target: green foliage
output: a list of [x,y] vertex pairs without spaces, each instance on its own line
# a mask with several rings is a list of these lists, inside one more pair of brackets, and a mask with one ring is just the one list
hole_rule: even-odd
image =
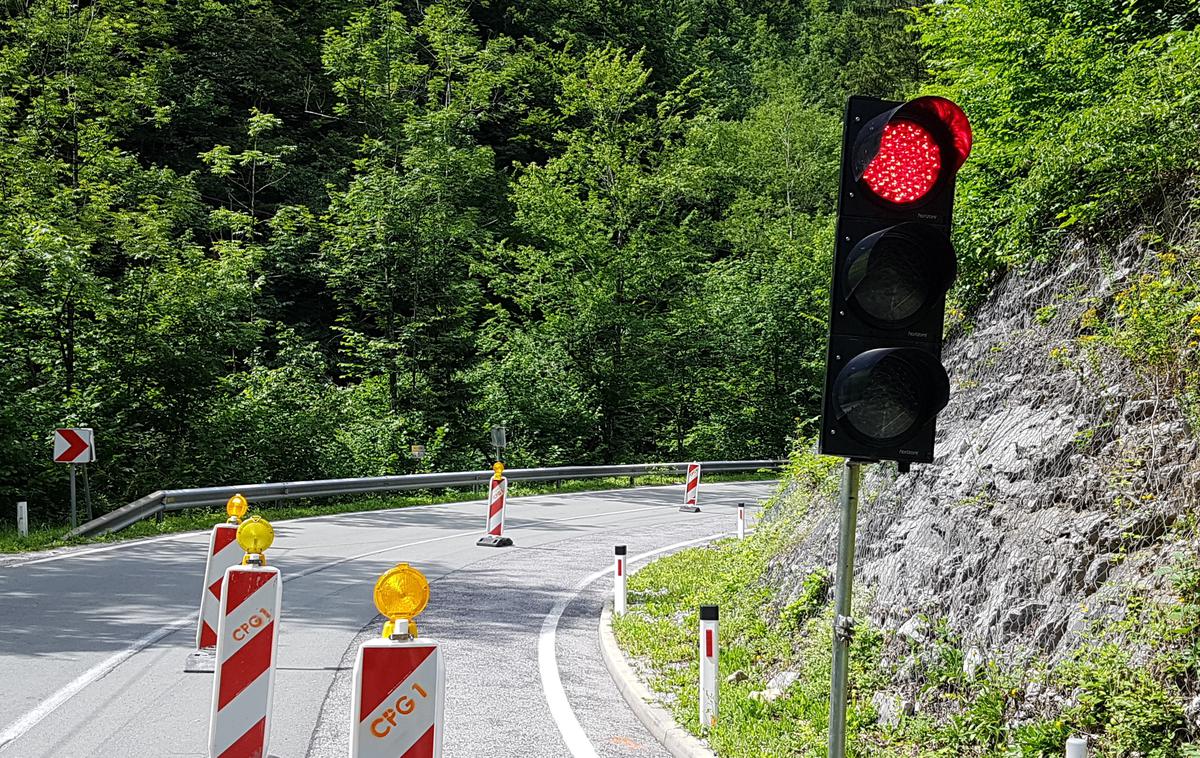
[[[28,498],[37,517],[51,522],[65,512],[63,472],[48,462],[48,431],[64,423],[94,426],[103,452],[90,477],[103,508],[159,488],[224,482],[376,474],[485,465],[489,424],[509,425],[513,462],[531,464],[779,455],[818,401],[840,108],[849,89],[895,95],[919,75],[918,52],[902,29],[904,0],[857,0],[834,7],[696,0],[667,8],[652,4],[496,3],[227,2],[166,4],[137,0],[87,5],[37,0],[0,18],[0,192],[0,347],[9,358],[0,367],[0,499]],[[418,442],[430,452],[419,464],[406,454]]]
[[802,582],[799,597],[787,605],[779,615],[782,623],[795,629],[799,629],[825,606],[832,581],[830,573],[826,569],[822,568],[814,571],[807,575]]
[[1195,169],[1200,137],[1194,128],[1200,102],[1190,95],[1200,84],[1200,38],[1195,7],[1184,2],[1111,4],[1065,0],[969,0],[927,6],[913,17],[937,84],[936,90],[958,101],[969,115],[976,134],[975,150],[962,173],[955,219],[962,293],[967,300],[977,299],[996,272],[1054,252],[1064,232],[1115,229],[1115,221],[1160,200],[1163,191]]
[[1169,373],[1182,354],[1195,348],[1200,335],[1200,290],[1194,278],[1196,271],[1195,257],[1177,266],[1178,257],[1172,254],[1160,255],[1161,269],[1157,274],[1144,274],[1115,295],[1113,315],[1109,324],[1097,329],[1096,336],[1142,369]]

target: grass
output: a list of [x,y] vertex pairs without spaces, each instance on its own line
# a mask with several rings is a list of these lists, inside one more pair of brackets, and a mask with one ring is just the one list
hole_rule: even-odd
[[[708,738],[717,755],[744,758],[767,756],[825,756],[831,648],[831,608],[828,599],[828,574],[815,569],[803,583],[799,599],[781,608],[774,603],[773,586],[765,577],[768,559],[781,545],[782,534],[765,527],[746,540],[724,540],[709,546],[687,550],[651,563],[629,579],[629,613],[613,622],[617,639],[628,653],[651,664],[651,687],[662,694],[678,722],[694,734],[699,734],[697,691],[698,671],[696,644],[699,605],[714,603],[720,606],[720,720]],[[851,659],[851,677],[856,686],[849,714],[852,725],[874,719],[868,701],[875,685],[880,636],[867,629],[857,636]],[[768,704],[751,695],[765,689],[772,676],[783,670],[800,674],[781,696]],[[746,678],[733,684],[725,679],[738,671]]]
[[[88,538],[65,540],[66,525],[60,524],[31,524],[29,534],[22,538],[12,523],[0,524],[0,554],[20,553],[59,547],[120,541],[209,528],[225,520],[224,508],[195,508],[178,512],[165,514],[161,522],[150,519],[138,523],[118,533]],[[346,513],[394,509],[421,505],[479,500],[486,496],[482,490],[463,490],[425,491],[400,495],[277,502],[259,507],[252,501],[250,514],[257,514],[270,521]],[[629,477],[562,481],[557,487],[553,483],[511,481],[509,487],[510,496],[566,493],[601,490],[625,489],[634,486],[680,484],[678,477],[649,475],[634,478],[632,486]],[[740,473],[705,475],[705,482],[755,481],[774,478],[776,474]]]

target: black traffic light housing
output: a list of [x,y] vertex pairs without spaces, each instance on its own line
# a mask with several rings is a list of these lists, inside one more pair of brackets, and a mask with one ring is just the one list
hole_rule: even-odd
[[830,327],[820,445],[821,453],[861,460],[895,460],[903,464],[932,461],[936,414],[949,402],[949,381],[940,362],[945,296],[956,276],[956,260],[949,236],[956,173],[971,150],[971,131],[959,106],[941,97],[925,97],[902,103],[855,96],[848,101],[844,134],[836,245],[832,277]]

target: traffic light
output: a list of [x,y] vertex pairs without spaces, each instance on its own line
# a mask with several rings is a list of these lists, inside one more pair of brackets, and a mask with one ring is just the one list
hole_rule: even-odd
[[949,237],[956,174],[971,150],[971,128],[961,108],[943,97],[924,97],[902,103],[855,96],[848,100],[844,133],[836,242],[831,291],[831,311],[820,444],[820,452],[863,461],[894,460],[903,464],[932,461],[936,416],[949,400],[949,382],[940,360],[945,297],[956,276],[956,259]]

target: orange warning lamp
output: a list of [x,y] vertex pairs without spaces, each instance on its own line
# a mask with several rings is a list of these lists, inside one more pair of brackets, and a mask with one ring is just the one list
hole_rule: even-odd
[[384,638],[392,638],[395,628],[396,622],[402,620],[407,621],[409,638],[417,638],[417,628],[414,620],[427,606],[429,598],[429,585],[424,575],[406,563],[400,563],[386,572],[378,579],[374,589],[374,602],[379,612],[389,619],[384,628],[383,633]]
[[248,502],[245,497],[239,493],[234,495],[227,501],[226,508],[227,514],[229,518],[228,523],[238,524],[245,516],[248,510]]
[[251,562],[253,556],[258,556],[258,562],[265,564],[265,552],[272,544],[274,540],[274,531],[270,523],[256,515],[239,525],[236,535],[237,541],[247,554],[242,564]]
[[504,464],[498,461],[493,464],[494,476],[492,477],[496,480],[499,480],[503,478]]

